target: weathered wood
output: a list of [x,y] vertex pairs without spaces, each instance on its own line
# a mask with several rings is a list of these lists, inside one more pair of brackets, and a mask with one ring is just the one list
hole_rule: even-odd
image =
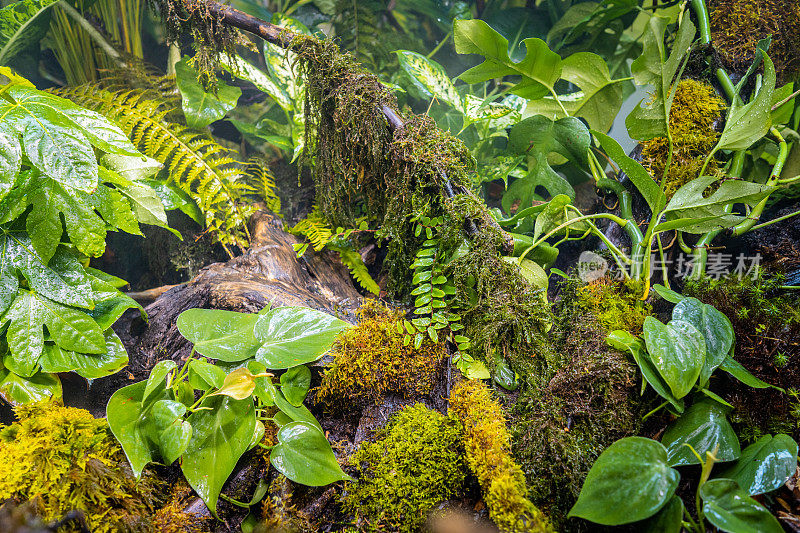
[[190,282],[176,286],[165,292],[146,308],[149,324],[134,314],[124,317],[115,327],[128,351],[130,359],[129,371],[137,379],[145,379],[153,365],[161,360],[172,359],[179,362],[189,354],[191,346],[179,333],[175,324],[178,315],[189,308],[209,308],[248,312],[256,312],[267,306],[304,306],[328,312],[347,320],[352,320],[361,300],[346,269],[334,254],[325,251],[317,253],[310,248],[301,259],[297,257],[292,245],[299,242],[296,237],[284,231],[280,220],[265,212],[259,212],[253,218],[253,245],[246,253],[225,263],[217,263],[207,266]]

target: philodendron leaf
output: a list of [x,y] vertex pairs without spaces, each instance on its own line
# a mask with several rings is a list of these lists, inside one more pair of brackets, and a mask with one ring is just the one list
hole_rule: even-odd
[[280,377],[281,390],[288,402],[297,407],[301,405],[309,390],[311,379],[311,373],[307,366],[303,365],[299,365],[288,370]]
[[764,435],[760,439],[743,450],[741,456],[736,463],[720,473],[719,477],[731,479],[751,495],[762,494],[778,489],[795,473],[797,466],[798,445],[790,436],[783,434],[774,435]]
[[759,379],[754,376],[737,361],[728,355],[719,368],[727,372],[732,376],[741,382],[753,388],[767,388],[771,387],[782,390]]
[[200,405],[209,409],[194,411],[187,420],[193,429],[190,441],[182,459],[181,468],[187,481],[203,500],[211,512],[216,516],[216,505],[221,490],[239,459],[247,450],[255,430],[256,422],[253,400],[236,400],[223,395],[208,398]]
[[692,388],[696,382],[705,362],[705,343],[703,335],[690,323],[678,320],[672,320],[666,325],[652,317],[646,317],[644,324],[644,337],[647,351],[654,365],[669,387],[673,395],[679,399],[684,397]]
[[668,58],[664,36],[670,21],[667,17],[652,16],[647,24],[644,34],[642,55],[631,64],[631,72],[638,86],[651,85],[656,87],[652,97],[643,100],[628,116],[625,122],[629,133],[632,138],[643,141],[657,137],[667,137],[669,129],[669,116],[677,84],[673,84],[684,57],[694,39],[696,29],[689,17],[684,17],[675,38]]
[[751,498],[747,492],[739,487],[735,481],[728,479],[712,479],[704,484],[700,490],[700,495],[703,501],[703,512],[707,520],[719,529],[728,533],[780,533],[784,531],[774,516],[763,506],[755,500]]
[[218,366],[209,363],[203,360],[192,360],[189,364],[188,379],[190,383],[194,388],[206,391],[212,388],[222,388],[226,375],[225,371]]
[[773,63],[767,55],[759,49],[757,53],[763,54],[764,72],[762,83],[758,91],[747,105],[743,105],[740,100],[735,99],[729,110],[724,129],[713,151],[724,150],[743,150],[748,148],[767,133],[772,125],[771,112],[773,95],[776,79],[776,73]]
[[512,88],[511,92],[529,100],[534,100],[551,93],[562,72],[562,61],[558,54],[550,50],[545,42],[537,38],[529,38],[522,41],[526,49],[526,57],[517,63],[510,58],[508,52],[509,41],[481,19],[455,20],[454,25],[454,41],[457,54],[478,54],[484,56],[485,61],[461,74],[459,78],[468,83],[476,83],[508,75],[520,75],[523,80]]
[[585,118],[591,128],[605,132],[610,129],[623,102],[623,85],[620,80],[612,80],[606,62],[599,56],[590,52],[579,52],[569,56],[563,60],[561,78],[580,88],[579,92],[560,97],[561,105],[551,96],[530,101],[526,110],[526,114],[539,114],[551,117],[561,118],[565,117],[562,107],[572,116]]
[[690,323],[704,335],[706,350],[706,358],[698,380],[701,386],[705,385],[713,372],[726,358],[734,343],[734,332],[732,324],[727,317],[711,305],[705,304],[695,298],[684,298],[673,309],[672,316],[673,320],[682,320]]
[[309,308],[288,306],[275,308],[259,314],[254,333],[260,345],[255,355],[256,359],[270,369],[284,369],[314,361],[328,351],[339,332],[350,327],[348,323],[326,313]]
[[284,425],[278,432],[277,436],[279,443],[272,450],[270,457],[271,464],[280,472],[292,481],[309,486],[322,486],[342,480],[348,480],[353,479],[343,472],[324,434],[316,427],[306,422],[296,421]]
[[146,380],[118,389],[112,396],[106,408],[106,415],[110,429],[122,447],[130,464],[135,477],[139,478],[145,466],[159,455],[158,445],[153,441],[153,431],[149,426],[153,423],[148,416],[152,407],[157,401],[170,399],[166,388],[162,385],[145,399]]
[[169,372],[177,367],[177,362],[170,360],[163,360],[156,364],[151,371],[145,386],[143,394],[143,399],[148,399],[153,392],[164,388]]
[[187,339],[193,343],[196,351],[207,357],[229,362],[241,361],[255,356],[260,344],[254,333],[254,329],[260,315],[222,310],[210,309],[189,309],[180,314],[176,323],[179,332]]
[[243,400],[250,397],[255,388],[255,376],[246,368],[239,368],[229,373],[225,378],[221,387],[209,396],[220,395],[224,395],[239,400]]
[[166,465],[170,465],[182,455],[187,448],[192,434],[192,426],[182,418],[186,412],[186,406],[180,402],[171,400],[159,400],[153,405],[151,415],[156,432],[160,455]]
[[224,118],[227,112],[234,108],[241,94],[240,87],[230,86],[221,80],[217,80],[216,92],[207,92],[199,82],[197,71],[189,65],[188,58],[183,57],[175,66],[177,86],[181,94],[182,107],[189,127],[197,129],[204,128],[213,122]]
[[[695,179],[680,188],[674,195],[665,209],[669,220],[683,218],[698,218],[718,216],[717,225],[723,227],[734,224],[743,218],[727,213],[725,206],[735,203],[743,203],[753,206],[774,191],[774,187],[762,184],[757,184],[742,180],[725,180],[720,182],[718,177],[712,176],[705,176]],[[705,191],[713,185],[719,186],[709,195],[704,195]],[[695,233],[700,232],[702,228],[691,231]],[[665,230],[657,227],[660,232]]]
[[[629,351],[640,369],[647,384],[650,384],[659,395],[670,402],[678,414],[684,411],[684,400],[675,398],[671,392],[669,387],[659,373],[644,348],[644,344],[641,339],[632,336],[628,331],[617,330],[609,333],[606,338],[606,342],[613,347],[622,351]],[[644,393],[645,387],[643,382],[642,393]]]
[[28,378],[22,377],[0,365],[0,397],[8,403],[13,406],[51,399],[60,399],[62,395],[61,383],[57,375],[39,372]]
[[684,510],[684,505],[680,497],[674,495],[660,511],[643,523],[641,531],[644,533],[681,533]]
[[662,508],[673,495],[680,478],[679,473],[668,465],[666,450],[660,442],[641,437],[626,437],[615,442],[600,455],[590,470],[579,495],[578,500],[567,515],[581,518],[605,525],[619,525],[643,520],[652,516]]
[[741,456],[740,444],[737,436],[727,419],[727,414],[731,409],[710,398],[705,398],[694,403],[674,422],[667,428],[662,438],[662,442],[667,449],[669,464],[673,466],[680,466],[692,464],[700,464],[700,461],[686,444],[691,446],[705,462],[707,452],[713,453],[718,462],[726,462],[735,460]]

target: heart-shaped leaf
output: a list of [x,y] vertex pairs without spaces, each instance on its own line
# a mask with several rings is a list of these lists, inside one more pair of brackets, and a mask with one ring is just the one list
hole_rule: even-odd
[[274,447],[270,456],[270,462],[277,470],[293,481],[310,486],[323,486],[337,481],[353,479],[343,472],[324,434],[316,427],[306,422],[295,421],[282,426],[277,435],[279,444]]
[[626,437],[615,442],[600,455],[590,470],[579,495],[578,500],[568,514],[605,525],[621,525],[649,518],[661,509],[673,495],[680,478],[679,473],[668,465],[666,448],[657,441],[641,437]]
[[790,436],[783,434],[774,435],[764,435],[756,442],[745,448],[737,462],[721,473],[719,477],[733,479],[741,487],[751,495],[762,494],[778,489],[795,473],[797,466],[798,445]]
[[254,334],[254,328],[260,315],[222,310],[210,309],[189,309],[180,314],[176,324],[179,331],[184,337],[193,343],[197,352],[207,357],[230,362],[240,361],[254,357],[259,347],[259,343]]
[[311,376],[310,370],[304,364],[290,369],[280,376],[281,390],[289,403],[295,406],[300,406],[305,398],[310,388]]
[[276,308],[259,314],[254,331],[260,345],[255,355],[256,359],[270,369],[284,369],[311,362],[316,360],[329,350],[338,333],[351,326],[348,323],[326,313],[309,308],[288,306]]
[[667,428],[662,438],[662,442],[667,449],[669,464],[673,466],[678,466],[701,463],[686,444],[690,445],[700,456],[704,462],[706,457],[706,452],[714,453],[718,462],[724,462],[736,460],[741,454],[739,440],[727,419],[727,414],[731,409],[710,398],[705,398],[694,403],[674,422]]
[[225,395],[238,400],[243,400],[250,397],[255,388],[255,378],[251,372],[246,368],[239,368],[229,373],[225,378],[221,387],[209,396],[220,395]]
[[703,335],[690,323],[678,320],[672,320],[666,325],[652,317],[646,317],[644,324],[644,336],[646,347],[652,362],[669,387],[673,395],[679,399],[685,396],[693,387],[703,367],[705,360],[705,343]]
[[684,506],[682,500],[677,496],[673,496],[666,505],[656,514],[643,523],[641,531],[644,533],[681,533],[684,510]]
[[701,386],[705,385],[713,372],[726,358],[734,343],[734,331],[730,320],[723,314],[711,305],[705,304],[695,298],[685,298],[674,307],[672,314],[673,320],[681,320],[691,323],[696,329],[702,333],[705,340],[706,350],[706,358],[698,380]]
[[730,533],[783,533],[783,529],[773,515],[764,507],[755,500],[751,498],[747,492],[739,487],[735,481],[728,479],[714,479],[705,483],[700,490],[700,495],[703,500],[703,513],[708,521],[721,530]]

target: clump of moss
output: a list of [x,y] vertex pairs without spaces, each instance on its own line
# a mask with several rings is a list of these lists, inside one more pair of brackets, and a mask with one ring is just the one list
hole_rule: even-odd
[[[779,289],[784,282],[781,276],[769,278],[758,276],[739,279],[732,277],[717,280],[706,278],[688,281],[683,292],[715,307],[730,319],[736,335],[734,358],[758,378],[787,390],[795,388],[800,381],[800,305],[800,297],[793,291]],[[727,380],[724,384],[726,396],[735,408],[731,416],[742,428],[746,436],[754,440],[763,434],[781,432],[795,434],[800,428],[800,412],[797,408],[798,398],[773,389],[753,389],[734,380]]]
[[[587,286],[578,280],[569,280],[561,285],[560,298],[554,307],[555,317],[551,333],[554,353],[546,359],[547,365],[538,376],[529,376],[522,385],[519,396],[510,411],[513,451],[527,478],[532,501],[546,512],[559,529],[564,528],[568,511],[574,503],[590,467],[605,448],[619,438],[636,434],[641,430],[641,417],[655,397],[644,402],[639,394],[638,370],[627,355],[611,348],[604,340],[609,328],[619,329],[623,326],[617,321],[616,306],[597,305],[594,301],[615,300],[614,290],[626,291],[618,282],[604,282],[596,286]],[[608,309],[613,310],[608,326],[601,325],[597,315]],[[574,521],[568,525],[570,530],[587,529],[583,523]],[[591,298],[587,301],[584,295],[588,289]]]
[[351,459],[351,464],[356,467],[358,481],[346,485],[342,501],[343,509],[355,515],[356,525],[363,531],[381,531],[403,533],[422,531],[428,514],[437,504],[459,496],[464,488],[467,471],[460,442],[461,428],[459,422],[419,404],[406,408],[394,415],[388,426],[379,432],[377,442],[364,442]]
[[292,502],[293,496],[293,483],[281,474],[277,474],[270,484],[265,498],[262,505],[262,512],[264,520],[254,531],[254,533],[299,533],[313,531],[306,517],[302,512],[298,511]]
[[0,429],[0,499],[31,500],[44,520],[49,521],[62,518],[67,511],[82,510],[92,531],[103,532],[130,531],[152,531],[151,517],[159,500],[160,484],[147,473],[138,483],[134,478],[122,451],[110,431],[105,420],[93,418],[87,411],[44,402],[15,407],[15,411],[20,421]]
[[[716,131],[715,126],[726,106],[725,102],[717,96],[715,90],[708,84],[693,79],[684,79],[678,83],[670,112],[669,123],[672,140],[672,155],[667,177],[664,175],[669,153],[669,143],[667,137],[658,137],[643,142],[642,164],[658,182],[666,180],[665,193],[669,199],[681,186],[699,176],[706,157],[717,143],[720,133]],[[712,159],[706,168],[706,175],[714,175],[718,170],[718,164]]]
[[502,531],[515,532],[539,532],[552,531],[552,526],[539,509],[529,500],[524,474],[511,455],[511,440],[505,425],[505,417],[501,407],[490,395],[489,390],[481,380],[462,381],[452,389],[450,397],[450,410],[464,425],[464,445],[469,467],[478,479],[491,517]]
[[152,530],[161,533],[201,533],[211,530],[211,517],[195,513],[185,512],[194,494],[193,489],[181,478],[172,488],[167,504],[162,507],[154,514],[152,522]]
[[712,43],[726,66],[730,69],[743,73],[752,62],[759,41],[771,35],[772,41],[768,53],[775,65],[779,83],[790,81],[800,68],[800,49],[797,44],[800,40],[800,4],[795,0],[709,0],[708,6],[712,37]]
[[590,283],[578,287],[576,295],[580,306],[586,311],[595,315],[597,321],[606,331],[623,330],[635,335],[641,334],[644,321],[646,317],[652,314],[652,306],[639,298],[641,291],[641,283],[633,281],[616,281],[604,277]]
[[437,381],[446,353],[443,343],[435,343],[426,338],[418,350],[407,338],[403,325],[404,311],[392,310],[375,301],[369,301],[358,311],[359,323],[340,334],[331,350],[333,364],[325,373],[318,389],[316,399],[334,408],[362,405],[372,402],[378,403],[386,394],[392,393],[401,395],[406,398],[417,398],[431,393]]

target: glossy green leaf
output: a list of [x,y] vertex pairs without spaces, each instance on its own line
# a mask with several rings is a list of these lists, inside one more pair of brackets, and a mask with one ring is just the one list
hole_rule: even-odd
[[177,363],[172,360],[165,360],[157,362],[152,369],[148,378],[143,394],[143,399],[149,399],[154,392],[162,390],[166,387],[166,383],[168,374],[177,367]]
[[703,512],[707,520],[722,531],[729,533],[780,533],[784,531],[774,516],[764,507],[755,500],[751,498],[747,492],[739,487],[735,481],[728,479],[713,479],[705,483],[700,490],[700,495],[703,501]]
[[216,504],[222,488],[240,458],[247,450],[256,425],[255,410],[252,400],[236,400],[223,395],[208,398],[200,405],[211,409],[195,411],[187,419],[193,430],[190,442],[183,456],[181,468],[186,479],[190,485],[204,501],[211,512],[216,515]]
[[690,323],[678,320],[672,320],[666,325],[652,317],[646,317],[644,325],[644,336],[646,348],[651,360],[661,376],[670,388],[673,395],[679,399],[686,395],[692,388],[696,382],[705,362],[705,342],[702,334]]
[[99,160],[102,166],[114,172],[120,176],[128,180],[133,181],[143,180],[152,177],[158,173],[163,166],[159,161],[143,155],[132,156],[106,153],[101,156]]
[[42,371],[52,373],[73,371],[87,379],[94,379],[109,376],[123,369],[128,363],[128,355],[120,339],[111,329],[104,331],[105,341],[105,351],[101,354],[89,354],[66,350],[54,344],[46,343],[41,357],[39,361]]
[[[640,369],[646,383],[651,385],[656,392],[670,403],[678,413],[684,412],[684,400],[675,398],[667,384],[661,376],[645,350],[643,341],[633,336],[626,331],[617,330],[609,333],[606,338],[606,342],[613,347],[622,351],[629,351]],[[645,387],[643,383],[642,390],[644,394]]]
[[189,362],[188,380],[194,388],[202,390],[208,390],[212,388],[219,388],[223,386],[226,375],[225,371],[218,366],[209,363],[203,360],[196,359]]
[[720,473],[719,477],[734,480],[741,487],[751,495],[767,493],[780,488],[795,473],[797,466],[798,445],[790,436],[783,434],[774,435],[764,435],[760,439],[743,450],[738,461]]
[[683,17],[680,27],[676,35],[668,56],[664,36],[670,20],[661,16],[654,16],[647,22],[643,38],[643,54],[631,64],[631,72],[637,85],[651,85],[656,88],[652,97],[645,98],[628,116],[625,123],[631,137],[640,141],[667,136],[669,129],[668,119],[675,93],[675,86],[673,82],[680,68],[684,57],[694,39],[696,29],[690,17]]
[[198,73],[189,63],[188,58],[184,58],[175,65],[176,80],[181,96],[182,106],[188,127],[199,129],[204,128],[213,122],[224,118],[228,111],[234,108],[241,94],[241,88],[230,86],[223,81],[217,79],[215,92],[207,92],[198,80]]
[[234,369],[226,375],[221,387],[217,390],[213,392],[210,396],[220,395],[224,395],[237,400],[243,400],[249,398],[255,389],[255,376],[245,367]]
[[623,102],[623,86],[620,80],[612,80],[606,62],[599,56],[590,52],[579,52],[566,57],[562,62],[561,78],[579,88],[578,92],[559,97],[561,105],[552,96],[530,101],[526,109],[526,114],[540,114],[550,117],[565,118],[562,105],[571,116],[584,118],[591,128],[605,132],[610,129]]
[[0,200],[6,197],[12,189],[15,183],[21,167],[21,148],[16,136],[8,123],[0,122]]
[[21,53],[33,46],[37,46],[47,33],[49,20],[49,10],[55,4],[56,0],[22,0],[8,4],[0,11],[0,65],[7,65]]
[[700,460],[695,456],[686,444],[690,445],[705,462],[707,452],[713,453],[718,462],[726,462],[736,460],[741,454],[740,444],[737,436],[727,419],[730,408],[710,398],[703,398],[693,404],[674,422],[668,426],[662,438],[662,443],[667,449],[669,465],[674,466],[680,466],[692,464],[700,464]]
[[322,432],[322,428],[319,422],[309,410],[303,405],[295,406],[288,401],[282,392],[278,390],[270,384],[267,388],[276,406],[282,412],[292,420],[304,422],[316,427]]
[[270,456],[270,462],[279,471],[292,481],[309,486],[322,486],[342,480],[348,480],[352,479],[343,472],[333,452],[329,443],[320,429],[306,422],[295,421],[282,426],[277,435],[279,443],[273,449]]
[[88,311],[88,315],[92,317],[100,329],[104,331],[111,327],[124,313],[127,309],[138,309],[142,317],[147,318],[144,309],[137,302],[117,289],[112,285],[92,275],[90,281],[96,303],[94,309]]
[[755,142],[765,136],[772,124],[771,113],[773,93],[775,88],[776,76],[774,65],[766,53],[760,52],[763,58],[764,70],[763,79],[758,91],[747,105],[735,99],[728,112],[724,129],[714,150],[743,150],[748,148]]
[[732,376],[741,382],[753,388],[765,388],[772,387],[777,388],[755,377],[738,362],[729,355],[722,363],[719,368],[727,372]]
[[150,394],[146,400],[144,394],[147,381],[143,381],[121,388],[112,395],[106,408],[106,414],[110,429],[122,447],[130,464],[135,477],[139,478],[145,466],[156,458],[159,452],[158,446],[151,437],[152,429],[148,426],[152,423],[149,418],[149,414],[152,407],[157,401],[169,398],[166,388],[162,387],[154,394]]
[[603,149],[628,177],[640,192],[650,208],[652,213],[658,213],[663,209],[666,204],[666,196],[650,174],[639,162],[627,156],[627,155],[617,141],[601,132],[597,131],[591,131],[598,140]]
[[705,304],[695,298],[683,298],[674,308],[672,314],[673,320],[681,320],[691,323],[704,336],[706,348],[706,358],[698,380],[701,385],[706,384],[714,370],[724,361],[733,346],[734,340],[734,332],[732,324],[727,317],[711,305]]
[[307,366],[300,365],[289,369],[284,373],[280,377],[281,390],[288,402],[297,407],[301,405],[309,390],[311,381],[311,373]]
[[537,38],[529,38],[522,41],[526,51],[525,57],[519,62],[513,61],[508,54],[508,41],[481,19],[459,20],[454,22],[454,41],[457,54],[479,54],[485,57],[485,61],[461,74],[459,78],[468,83],[476,83],[509,75],[521,75],[523,80],[512,88],[513,93],[530,100],[539,98],[551,93],[562,72],[562,62],[560,57],[549,49],[545,42]]
[[39,372],[29,377],[22,377],[0,365],[0,398],[13,406],[51,399],[60,399],[62,395],[61,383],[57,375]]
[[674,495],[661,510],[642,524],[641,533],[681,533],[683,529],[682,523],[684,512],[684,505],[680,497]]
[[680,477],[678,472],[668,465],[666,449],[659,442],[641,437],[626,437],[615,442],[602,453],[589,471],[577,501],[570,511],[568,516],[581,518],[604,525],[620,525],[638,521],[651,517],[663,507],[673,495]]
[[178,330],[185,338],[193,343],[197,352],[207,357],[230,362],[245,360],[255,356],[260,346],[260,342],[254,333],[254,329],[259,319],[260,315],[213,309],[189,309],[180,314],[176,323]]
[[157,433],[157,438],[160,455],[165,465],[170,465],[182,455],[187,448],[192,434],[192,426],[182,418],[186,412],[186,406],[178,401],[168,400],[159,400],[153,404],[151,414],[154,427]]
[[286,306],[273,309],[259,314],[254,331],[260,345],[255,355],[256,359],[270,369],[284,369],[314,361],[328,351],[339,332],[350,327],[348,323],[326,313],[305,307]]

